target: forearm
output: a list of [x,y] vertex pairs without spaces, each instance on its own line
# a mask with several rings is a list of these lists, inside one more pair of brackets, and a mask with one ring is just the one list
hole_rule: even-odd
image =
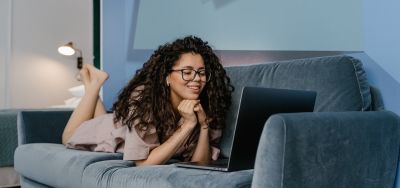
[[193,126],[187,126],[184,124],[179,128],[175,131],[175,132],[169,139],[159,146],[151,151],[147,159],[139,161],[135,161],[138,166],[143,165],[156,165],[163,164],[169,160],[177,151],[180,147],[182,147],[191,134],[194,128]]
[[209,137],[208,128],[200,128],[201,130],[200,129],[199,139],[194,153],[192,157],[191,161],[209,161],[211,157],[210,152]]

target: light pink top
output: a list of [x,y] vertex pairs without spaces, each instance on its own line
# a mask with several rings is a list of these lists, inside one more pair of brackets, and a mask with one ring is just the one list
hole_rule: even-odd
[[[143,131],[133,128],[129,131],[128,127],[118,123],[114,124],[113,119],[113,114],[105,114],[85,122],[77,128],[75,132],[66,145],[67,148],[102,152],[123,153],[123,160],[141,160],[147,158],[151,150],[160,145],[157,133],[155,127],[150,127],[145,131]],[[193,154],[199,135],[199,131],[195,131],[191,134],[195,139],[178,149],[174,156],[175,157],[182,157],[185,161],[189,160]],[[222,132],[218,129],[209,129],[209,131],[212,159],[215,160],[218,158],[220,151],[217,147]]]

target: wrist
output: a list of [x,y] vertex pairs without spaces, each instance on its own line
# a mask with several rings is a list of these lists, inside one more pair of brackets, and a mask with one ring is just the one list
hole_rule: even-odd
[[209,127],[207,123],[200,123],[200,129],[203,130],[208,130],[209,128]]
[[191,130],[195,128],[197,123],[191,122],[184,122],[181,126],[181,128],[186,129],[190,129]]

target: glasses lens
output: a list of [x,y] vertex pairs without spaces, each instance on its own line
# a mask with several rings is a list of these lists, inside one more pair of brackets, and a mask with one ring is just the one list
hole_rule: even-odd
[[186,81],[190,81],[194,80],[196,76],[199,76],[200,80],[206,82],[210,80],[210,73],[208,71],[204,70],[199,70],[199,71],[188,69],[182,69],[181,71],[182,75],[182,79]]
[[195,71],[193,70],[188,69],[184,69],[181,71],[183,80],[188,81],[190,81],[194,79]]
[[206,82],[210,81],[211,77],[211,73],[208,71],[206,71]]
[[210,79],[210,73],[208,71],[204,70],[200,70],[198,73],[202,81],[209,81]]

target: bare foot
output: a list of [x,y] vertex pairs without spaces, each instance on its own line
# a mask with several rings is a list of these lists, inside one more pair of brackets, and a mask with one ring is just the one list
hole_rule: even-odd
[[85,64],[85,66],[88,70],[90,78],[90,85],[94,85],[99,86],[101,87],[108,78],[110,76],[105,72],[103,71],[98,69],[92,65],[90,64]]
[[86,89],[87,86],[90,82],[90,77],[88,68],[85,63],[84,65],[80,71],[80,76],[83,83]]

